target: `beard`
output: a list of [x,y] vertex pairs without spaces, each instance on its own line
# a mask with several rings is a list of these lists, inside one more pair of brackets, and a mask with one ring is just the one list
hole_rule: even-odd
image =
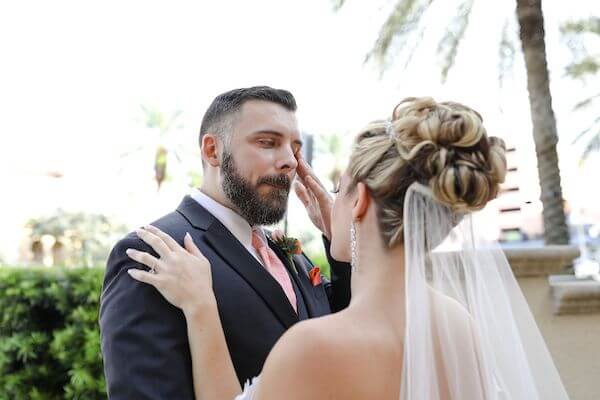
[[[286,175],[273,175],[260,177],[255,186],[240,174],[230,153],[225,152],[223,155],[222,167],[223,179],[222,187],[226,196],[237,209],[239,213],[251,226],[258,225],[272,225],[282,220],[285,214],[287,207],[287,202],[290,190],[291,184],[290,178]],[[263,196],[258,192],[258,187],[262,184],[266,184],[271,185],[270,190],[267,194]]]

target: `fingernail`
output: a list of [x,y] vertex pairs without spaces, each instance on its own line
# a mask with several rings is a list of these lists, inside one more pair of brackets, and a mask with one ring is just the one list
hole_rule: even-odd
[[128,269],[127,272],[129,274],[132,276],[136,276],[134,275],[138,272],[134,269]]
[[186,232],[185,237],[190,238],[191,238],[191,234],[190,236],[189,232]]
[[126,253],[128,256],[132,254],[133,253],[133,249],[128,248],[127,250],[126,248]]

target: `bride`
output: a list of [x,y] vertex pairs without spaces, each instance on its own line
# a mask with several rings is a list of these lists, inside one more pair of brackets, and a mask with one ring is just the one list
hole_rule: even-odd
[[141,238],[154,248],[160,258],[136,251],[129,253],[132,258],[155,269],[155,274],[132,268],[131,277],[155,286],[169,302],[182,309],[187,321],[196,399],[308,399],[501,400],[568,399],[554,364],[502,251],[479,234],[472,213],[481,209],[497,195],[506,172],[505,147],[500,138],[488,137],[479,114],[466,106],[452,102],[438,103],[430,98],[406,98],[395,107],[390,120],[373,122],[357,135],[347,169],[343,175],[333,204],[306,162],[299,160],[297,192],[308,208],[318,203],[331,205],[331,254],[337,260],[352,261],[352,299],[348,308],[333,315],[300,322],[286,332],[272,350],[259,377],[242,390],[235,374],[220,323],[216,301],[211,288],[211,267],[187,234],[182,247],[172,238],[151,225],[138,232]]

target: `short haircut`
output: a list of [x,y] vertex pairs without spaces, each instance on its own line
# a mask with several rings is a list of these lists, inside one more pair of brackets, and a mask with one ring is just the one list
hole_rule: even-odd
[[294,96],[288,90],[276,89],[266,86],[254,86],[254,87],[234,89],[219,95],[213,100],[204,115],[201,125],[199,139],[200,146],[201,145],[203,136],[209,132],[217,134],[227,144],[232,128],[232,118],[241,108],[246,101],[255,100],[265,101],[279,104],[291,112],[296,111],[297,107]]

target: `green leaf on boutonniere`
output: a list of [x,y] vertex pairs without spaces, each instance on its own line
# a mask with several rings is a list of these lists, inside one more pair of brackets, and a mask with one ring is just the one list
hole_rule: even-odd
[[298,273],[297,269],[293,260],[293,255],[297,255],[302,254],[301,242],[297,239],[292,237],[288,237],[283,234],[280,230],[274,230],[271,236],[276,245],[284,252],[288,260],[294,269],[296,273]]

